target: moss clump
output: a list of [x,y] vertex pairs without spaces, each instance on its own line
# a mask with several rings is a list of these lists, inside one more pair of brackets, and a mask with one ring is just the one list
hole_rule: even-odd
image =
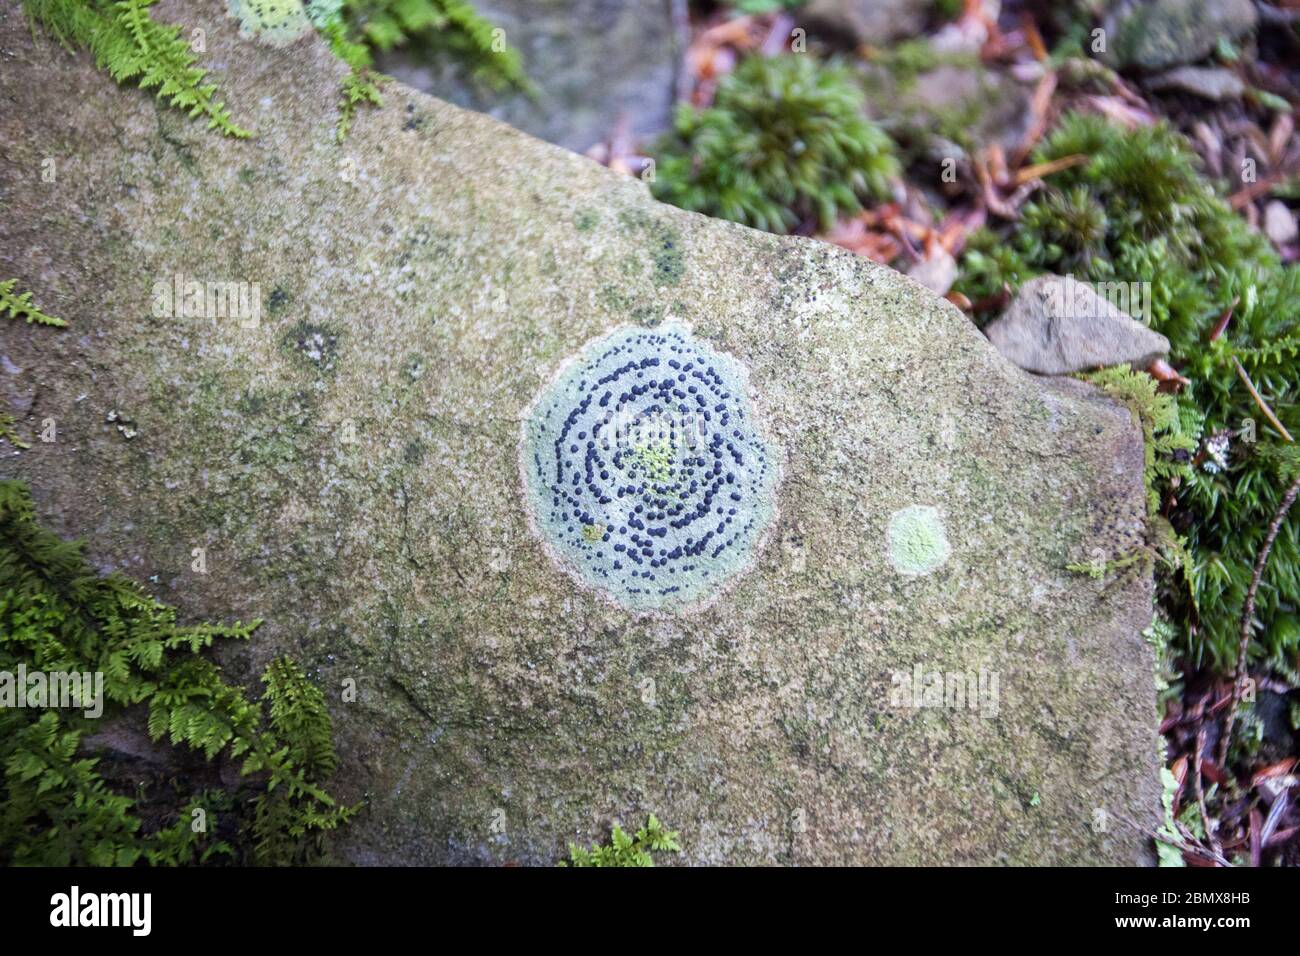
[[932,506],[913,505],[897,511],[891,516],[887,531],[888,556],[896,570],[905,575],[920,576],[938,569],[948,560],[951,550],[938,510]]
[[980,67],[981,61],[977,54],[961,52],[949,52],[936,49],[926,39],[905,40],[890,48],[873,49],[868,52],[868,60],[884,67],[892,74],[900,89],[910,88],[920,74],[944,66],[951,66],[974,69]]
[[[0,863],[7,865],[183,865],[220,860],[266,864],[310,862],[322,856],[324,835],[349,820],[358,808],[338,807],[321,783],[335,771],[331,724],[320,690],[289,660],[273,661],[262,678],[267,687],[260,702],[224,680],[217,666],[200,655],[214,640],[247,640],[259,625],[179,625],[176,611],[150,598],[133,582],[116,575],[101,577],[85,562],[80,544],[65,542],[38,525],[28,489],[17,481],[0,481],[0,672],[9,677],[0,687]],[[239,762],[250,783],[233,792],[204,788],[175,792],[178,781],[191,779],[191,766],[174,778],[172,800],[150,792],[131,774],[132,797],[118,791],[82,747],[82,736],[97,725],[96,707],[109,716],[144,707],[149,735],[214,760],[220,755]],[[82,681],[74,706],[11,706],[12,674],[53,675],[98,675],[88,692]]]
[[864,199],[885,197],[898,167],[891,139],[863,115],[863,94],[847,69],[825,66],[808,56],[793,54],[768,58],[751,56],[719,84],[714,105],[703,110],[684,105],[678,108],[672,132],[658,145],[654,195],[675,205],[775,232],[784,232],[813,216],[827,229],[841,213],[858,211]]
[[[1163,601],[1179,631],[1175,646],[1190,664],[1227,672],[1234,667],[1241,615],[1256,556],[1291,477],[1300,471],[1300,453],[1272,424],[1245,384],[1246,377],[1290,435],[1300,434],[1300,383],[1295,360],[1300,351],[1300,269],[1282,263],[1266,240],[1249,229],[1198,170],[1196,158],[1184,139],[1165,124],[1128,131],[1098,116],[1069,115],[1037,151],[1034,162],[1082,154],[1090,161],[1052,176],[1052,185],[1023,211],[1022,220],[1006,233],[974,235],[963,258],[963,276],[956,288],[993,312],[999,299],[1042,272],[1072,273],[1084,281],[1150,282],[1151,326],[1171,341],[1170,361],[1192,382],[1177,395],[1178,432],[1195,440],[1193,447],[1169,447],[1156,452],[1165,463],[1153,486],[1159,512],[1185,540],[1190,555],[1184,570],[1160,576]],[[1251,656],[1282,663],[1300,650],[1300,634],[1282,625],[1300,593],[1300,534],[1289,524],[1275,542],[1257,599]]]

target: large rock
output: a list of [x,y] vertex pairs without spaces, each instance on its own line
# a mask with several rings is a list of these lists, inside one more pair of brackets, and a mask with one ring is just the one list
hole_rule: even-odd
[[535,95],[495,91],[467,80],[463,63],[402,48],[380,57],[379,66],[410,85],[463,106],[485,112],[527,132],[579,152],[607,138],[623,119],[633,137],[649,138],[670,126],[677,76],[685,41],[673,17],[674,0],[476,0],[474,9],[504,31],[505,40],[521,54],[527,76],[536,88]]
[[1122,282],[1106,283],[1100,295],[1093,284],[1047,273],[1024,284],[1003,314],[984,329],[986,336],[1005,357],[1027,371],[1043,374],[1060,375],[1127,363],[1141,369],[1169,354],[1169,340],[1129,315],[1113,301],[1120,296],[1127,306],[1138,311],[1144,303],[1142,284]]
[[[164,1],[155,14],[207,30],[207,58],[237,118],[258,132],[252,141],[225,140],[32,35],[16,9],[2,10],[0,267],[71,324],[67,332],[0,324],[0,379],[25,435],[54,418],[59,440],[0,458],[0,474],[30,481],[43,518],[65,535],[86,536],[93,561],[129,574],[191,616],[267,617],[252,643],[225,650],[225,664],[251,681],[269,655],[295,654],[328,690],[342,755],[336,786],[368,808],[343,837],[344,858],[360,863],[554,862],[568,840],[593,840],[652,811],[682,833],[683,863],[1131,863],[1144,859],[1159,800],[1148,578],[1139,574],[1097,582],[1065,565],[1130,553],[1143,534],[1142,445],[1127,411],[1080,383],[1039,381],[1005,362],[955,308],[895,272],[812,240],[780,238],[655,204],[640,182],[395,84],[381,110],[362,112],[342,147],[332,137],[341,68],[314,38],[282,51],[240,39],[218,3]],[[520,447],[536,447],[587,386],[571,375],[615,344],[669,360],[668,333],[687,336],[743,443],[742,497],[754,534],[696,562],[724,579],[680,600],[641,601],[582,556],[606,534],[550,522],[547,470],[532,488]],[[167,295],[185,281],[259,283],[261,317],[189,318]],[[705,469],[643,449],[643,467]],[[775,472],[756,481],[758,448]],[[205,548],[206,573],[194,572],[193,548]],[[673,503],[700,495],[677,484]]]
[[932,6],[927,0],[809,0],[795,12],[799,23],[818,35],[852,45],[865,44],[881,45],[902,38],[919,34],[924,27]]
[[1208,56],[1221,40],[1233,41],[1254,30],[1259,16],[1251,0],[1131,0],[1118,5],[1103,23],[1110,42],[1107,57],[1122,66],[1153,70],[1195,62]]
[[898,76],[886,67],[870,65],[860,70],[869,112],[900,144],[924,149],[940,160],[997,143],[1009,152],[1022,143],[1031,120],[1030,89],[1004,73],[984,67],[968,55],[936,53],[936,65],[913,76]]
[[1237,73],[1227,68],[1219,67],[1181,66],[1153,76],[1145,83],[1148,88],[1157,91],[1173,90],[1187,92],[1215,102],[1240,99],[1246,93],[1246,84]]

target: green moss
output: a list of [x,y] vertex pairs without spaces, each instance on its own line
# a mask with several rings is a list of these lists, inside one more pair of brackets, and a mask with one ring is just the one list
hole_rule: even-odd
[[928,41],[921,39],[903,41],[889,48],[873,50],[869,58],[873,62],[880,64],[890,71],[901,89],[908,89],[921,73],[943,66],[952,66],[975,69],[982,65],[978,55],[964,52],[950,52],[935,49]]
[[[1151,326],[1171,341],[1170,360],[1191,382],[1161,414],[1166,425],[1148,436],[1148,475],[1157,535],[1168,545],[1183,537],[1188,555],[1183,572],[1165,568],[1159,578],[1162,601],[1179,633],[1174,645],[1191,665],[1233,671],[1242,609],[1259,548],[1291,475],[1300,469],[1300,454],[1269,423],[1236,369],[1237,361],[1291,435],[1300,433],[1300,378],[1293,373],[1300,348],[1300,269],[1282,264],[1268,242],[1234,213],[1198,169],[1196,157],[1184,139],[1164,124],[1127,130],[1095,115],[1066,116],[1032,158],[1039,163],[1082,153],[1090,162],[1053,175],[1050,187],[1024,208],[1021,222],[1003,231],[975,234],[967,247],[957,288],[986,310],[979,321],[997,313],[1007,292],[1042,272],[1072,273],[1081,280],[1150,282]],[[1257,602],[1250,656],[1282,663],[1300,649],[1300,636],[1276,625],[1300,593],[1300,536],[1282,533],[1274,546]],[[1211,332],[1230,308],[1234,313],[1224,332],[1211,343]],[[1155,383],[1145,380],[1141,390],[1155,401]],[[1125,400],[1141,397],[1127,386]],[[1102,385],[1117,387],[1124,384],[1113,378]],[[1160,444],[1160,433],[1177,442]]]
[[655,196],[678,206],[781,233],[814,216],[827,229],[841,213],[860,210],[863,199],[885,197],[898,166],[890,139],[863,115],[864,95],[847,69],[819,64],[813,57],[794,54],[774,57],[751,57],[720,82],[713,107],[701,110],[685,105],[678,108],[672,132],[657,145]]

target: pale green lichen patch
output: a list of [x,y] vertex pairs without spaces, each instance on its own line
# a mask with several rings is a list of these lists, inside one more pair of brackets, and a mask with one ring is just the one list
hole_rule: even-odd
[[520,458],[528,499],[538,532],[584,583],[601,589],[630,608],[677,608],[716,595],[722,586],[751,565],[758,544],[774,515],[775,457],[756,425],[747,393],[747,369],[694,337],[685,326],[671,325],[658,332],[627,325],[590,343],[539,396],[526,419]]
[[952,552],[937,507],[921,505],[914,505],[896,511],[890,518],[887,534],[888,555],[893,566],[901,574],[915,576],[929,574],[945,564]]
[[312,30],[312,24],[301,0],[229,0],[230,14],[240,21],[240,35],[279,46],[285,45],[293,42]]
[[668,494],[667,486],[673,482],[674,449],[666,439],[658,442],[637,444],[633,447],[632,454],[647,480],[658,486],[663,493]]

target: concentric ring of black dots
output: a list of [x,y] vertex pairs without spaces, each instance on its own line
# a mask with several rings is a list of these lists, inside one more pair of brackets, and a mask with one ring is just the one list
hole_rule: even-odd
[[690,603],[709,595],[751,562],[755,545],[772,516],[776,464],[755,426],[746,391],[746,374],[734,359],[718,354],[679,325],[658,329],[622,328],[591,344],[539,397],[525,426],[523,456],[529,496],[539,531],[578,568],[581,578],[633,607],[663,607]]

